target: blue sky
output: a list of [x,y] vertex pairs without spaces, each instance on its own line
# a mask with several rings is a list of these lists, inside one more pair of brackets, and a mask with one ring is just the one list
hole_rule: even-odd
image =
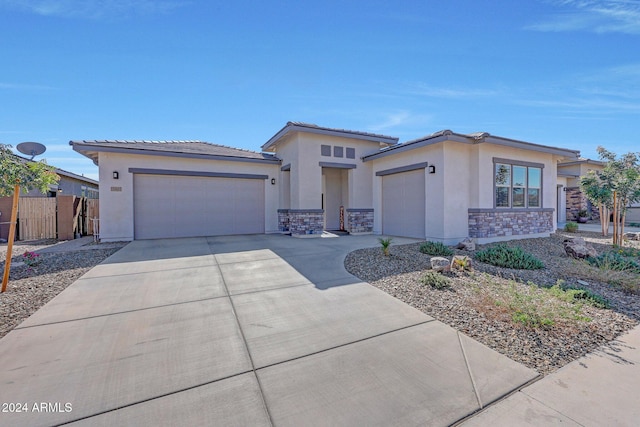
[[446,128],[461,133],[483,131],[508,138],[581,150],[584,157],[597,158],[596,147],[602,145],[615,152],[640,151],[640,0],[553,0],[345,1],[67,0],[0,0],[0,142],[14,146],[23,141],[39,141],[49,148],[43,157],[52,165],[97,179],[97,169],[88,159],[72,151],[67,141],[77,139],[199,140],[256,150],[289,121],[303,121],[323,126],[381,133],[409,140]]

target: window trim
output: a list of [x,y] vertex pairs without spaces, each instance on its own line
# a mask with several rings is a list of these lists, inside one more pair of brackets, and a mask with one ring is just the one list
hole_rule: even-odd
[[[543,187],[544,189],[543,178],[544,164],[524,161],[500,158],[493,157],[492,175],[493,185],[493,209],[504,210],[508,209],[515,210],[526,210],[541,209],[544,207],[543,202]],[[504,164],[510,166],[510,180],[508,188],[509,190],[509,206],[498,206],[497,203],[496,192],[498,187],[505,187],[503,186],[498,186],[496,182],[496,170],[497,164]],[[513,207],[513,166],[519,166],[526,167],[526,185],[524,188],[524,197],[525,206],[521,207]],[[540,187],[534,187],[535,189],[539,189],[539,206],[529,206],[529,168],[536,168],[540,169]],[[523,188],[523,187],[514,187],[517,188]]]

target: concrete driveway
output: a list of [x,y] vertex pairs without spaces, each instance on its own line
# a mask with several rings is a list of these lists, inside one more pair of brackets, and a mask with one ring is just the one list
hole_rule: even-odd
[[[537,373],[501,355],[348,274],[343,268],[344,255],[356,248],[378,246],[376,236],[355,236],[321,239],[299,239],[277,235],[223,237],[135,241],[95,267],[0,341],[0,402],[26,404],[24,412],[0,412],[0,425],[24,426],[77,425],[293,426],[308,425],[451,425],[537,378]],[[397,244],[412,240],[394,239]]]

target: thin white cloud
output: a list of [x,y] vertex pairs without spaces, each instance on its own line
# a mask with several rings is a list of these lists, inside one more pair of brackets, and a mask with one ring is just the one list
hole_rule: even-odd
[[433,87],[422,84],[416,84],[415,86],[409,89],[410,95],[418,95],[437,98],[441,98],[458,99],[469,98],[492,97],[500,94],[500,91],[491,89],[456,88],[438,87]]
[[119,17],[126,17],[132,15],[138,15],[161,14],[166,13],[187,3],[179,0],[0,0],[0,6],[11,9],[29,12],[44,16],[53,16],[69,18],[97,19]]
[[403,110],[389,113],[385,115],[375,124],[367,126],[367,128],[374,132],[388,131],[389,130],[398,128],[415,127],[425,128],[429,125],[433,118],[431,115],[425,114],[418,114]]
[[549,17],[543,21],[527,26],[526,29],[547,32],[586,31],[598,33],[613,33],[640,34],[640,2],[633,0],[557,0],[550,2],[565,10]]

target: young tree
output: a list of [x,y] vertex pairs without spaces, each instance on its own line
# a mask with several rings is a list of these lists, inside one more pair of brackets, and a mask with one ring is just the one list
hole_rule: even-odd
[[[586,195],[593,203],[597,203],[602,208],[601,213],[605,213],[608,219],[608,208],[613,212],[613,245],[622,245],[627,207],[631,204],[640,201],[640,162],[639,153],[627,153],[619,158],[613,153],[602,147],[597,148],[600,158],[605,164],[603,170],[591,173],[581,180],[581,186]],[[605,231],[603,222],[603,234]]]
[[10,149],[11,145],[0,144],[0,196],[13,196],[13,201],[7,250],[4,273],[2,283],[1,292],[5,292],[9,275],[11,262],[13,241],[15,237],[15,228],[17,219],[18,201],[21,188],[26,191],[36,188],[42,192],[47,193],[49,184],[54,184],[59,181],[59,177],[50,166],[48,166],[44,160],[37,162],[24,159],[13,154]]
[[582,177],[580,182],[581,190],[592,203],[598,205],[602,234],[604,236],[608,236],[610,221],[610,213],[612,206],[612,193],[598,172],[591,170],[588,174]]

